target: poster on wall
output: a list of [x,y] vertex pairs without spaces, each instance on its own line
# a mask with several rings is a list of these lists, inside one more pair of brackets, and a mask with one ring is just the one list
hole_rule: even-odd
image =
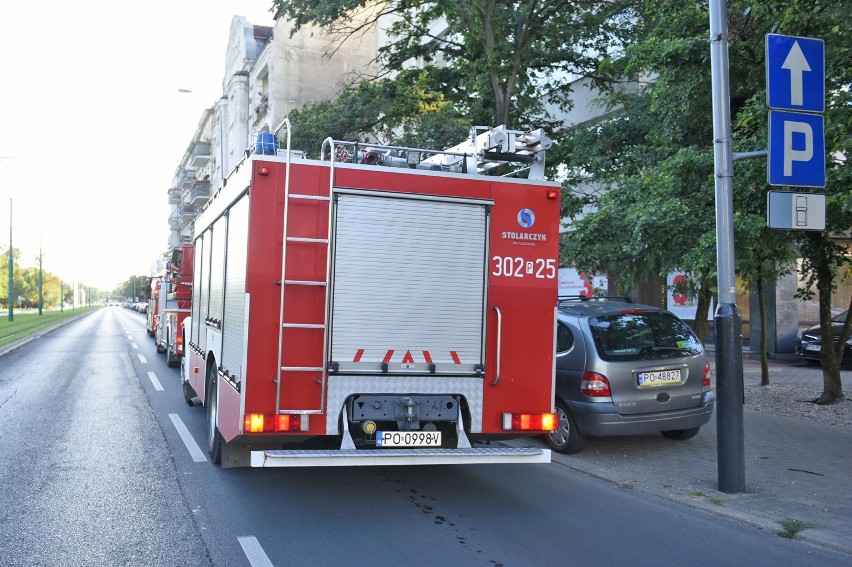
[[572,268],[563,267],[558,269],[558,294],[560,297],[567,296],[575,296],[592,297],[596,288],[605,292],[607,288],[607,280],[606,276],[589,276],[579,273],[576,269]]
[[[666,291],[667,301],[667,309],[682,319],[687,320],[695,320],[698,301],[697,298],[690,298],[686,292],[677,288],[687,281],[688,275],[681,272],[668,274]],[[714,310],[712,305],[707,314],[707,320],[712,321]]]

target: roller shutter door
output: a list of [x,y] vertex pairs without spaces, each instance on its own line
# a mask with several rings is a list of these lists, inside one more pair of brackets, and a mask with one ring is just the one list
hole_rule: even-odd
[[340,193],[336,194],[331,332],[331,359],[338,371],[363,373],[476,374],[483,363],[483,325],[488,203],[365,194],[361,193]]

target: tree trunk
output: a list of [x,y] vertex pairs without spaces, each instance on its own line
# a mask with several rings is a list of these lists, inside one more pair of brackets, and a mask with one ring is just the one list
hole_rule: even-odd
[[695,324],[695,331],[700,340],[703,344],[707,335],[708,319],[708,314],[710,306],[712,302],[712,294],[709,285],[701,285],[698,291],[698,302],[696,307]]
[[820,405],[828,405],[844,401],[840,376],[840,364],[843,346],[839,344],[839,350],[834,346],[831,318],[831,303],[833,280],[828,261],[822,254],[825,248],[821,248],[820,262],[817,266],[817,289],[819,293],[819,303],[820,325],[822,340],[820,356],[823,374],[824,388],[822,394],[813,401]]
[[765,386],[770,384],[768,366],[767,343],[767,326],[765,297],[764,284],[762,276],[759,269],[758,274],[756,279],[760,322],[760,343],[759,347],[760,351],[761,369],[761,385]]

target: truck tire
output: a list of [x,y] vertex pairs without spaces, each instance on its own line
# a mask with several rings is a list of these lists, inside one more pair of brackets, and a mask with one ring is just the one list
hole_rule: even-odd
[[166,358],[168,367],[177,367],[180,362],[180,357],[173,352],[175,346],[169,332],[166,340]]
[[218,391],[218,374],[216,364],[210,364],[208,368],[207,386],[205,392],[205,402],[207,418],[208,448],[208,454],[214,464],[221,464],[222,438],[217,426],[218,408],[217,389]]
[[173,354],[173,343],[172,339],[171,334],[168,328],[165,334],[165,350],[167,365],[169,367],[176,367],[175,358]]
[[193,389],[190,385],[188,381],[183,380],[182,385],[183,383],[183,393],[185,400],[190,406],[194,405],[193,401],[197,396]]

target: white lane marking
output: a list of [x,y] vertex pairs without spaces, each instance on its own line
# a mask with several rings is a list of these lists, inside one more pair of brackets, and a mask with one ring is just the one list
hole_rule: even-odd
[[252,536],[243,536],[237,538],[244,552],[252,567],[273,567],[273,565],[256,538]]
[[182,440],[189,452],[194,462],[206,462],[207,460],[205,456],[180,418],[177,414],[168,414]]
[[163,391],[163,387],[156,376],[154,372],[149,371],[147,374],[155,389],[155,390],[159,391]]
[[140,353],[137,353],[137,355],[139,359],[142,364],[146,364],[147,362],[146,358]]
[[138,345],[134,342],[131,343],[132,348],[137,349],[138,349]]

